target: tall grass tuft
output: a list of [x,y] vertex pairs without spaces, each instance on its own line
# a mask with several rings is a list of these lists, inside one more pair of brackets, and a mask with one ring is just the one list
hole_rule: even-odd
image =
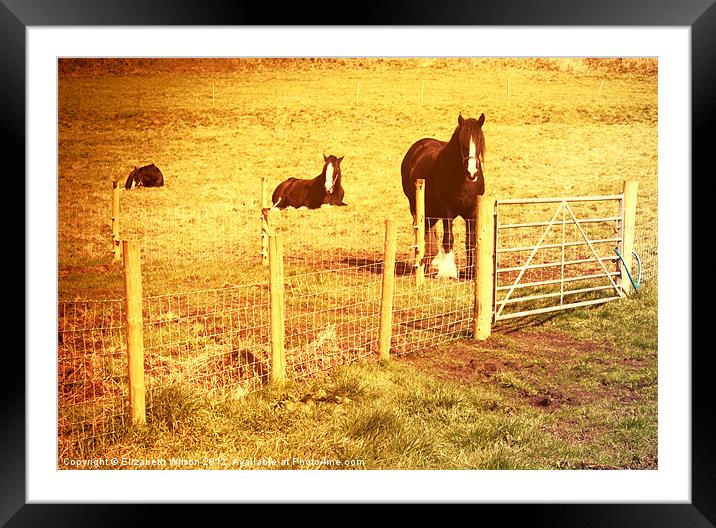
[[200,393],[197,388],[179,381],[174,381],[167,385],[153,388],[148,391],[147,396],[148,407],[147,414],[147,421],[159,427],[165,427],[170,432],[176,432],[180,426],[190,426],[199,422],[199,413],[206,405],[206,397]]

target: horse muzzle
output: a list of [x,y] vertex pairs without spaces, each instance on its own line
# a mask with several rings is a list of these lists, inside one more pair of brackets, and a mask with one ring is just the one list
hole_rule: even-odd
[[483,173],[479,170],[475,171],[477,172],[471,173],[468,171],[465,172],[465,177],[468,182],[473,183],[478,183],[479,180],[482,174]]
[[477,182],[481,174],[481,166],[477,157],[472,156],[464,158],[466,162],[464,166],[466,173],[466,178],[473,183]]

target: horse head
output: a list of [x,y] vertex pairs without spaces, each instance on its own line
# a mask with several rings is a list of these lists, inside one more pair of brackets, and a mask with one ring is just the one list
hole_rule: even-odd
[[463,165],[465,177],[471,182],[476,183],[480,177],[483,177],[483,169],[485,146],[484,133],[483,135],[482,127],[486,118],[483,112],[478,119],[470,118],[464,119],[461,114],[458,117],[458,125],[452,138],[457,141]]
[[126,181],[125,185],[125,189],[129,190],[137,185],[135,175],[137,174],[138,170],[136,166],[133,167],[135,168],[131,171],[129,176]]
[[326,194],[331,194],[333,191],[336,184],[340,182],[341,174],[340,164],[344,157],[343,155],[339,158],[333,155],[327,157],[323,153],[324,165],[322,174],[324,175],[324,187]]

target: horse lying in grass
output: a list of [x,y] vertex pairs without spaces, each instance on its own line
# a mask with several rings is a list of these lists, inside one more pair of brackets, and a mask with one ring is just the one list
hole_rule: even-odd
[[134,167],[126,181],[124,188],[128,190],[135,187],[159,187],[164,185],[163,173],[153,164],[152,164],[138,168]]
[[310,209],[318,209],[324,204],[343,206],[348,205],[343,202],[344,192],[341,182],[341,169],[340,164],[343,159],[332,155],[327,157],[323,154],[324,164],[321,174],[312,179],[289,178],[278,185],[274,191],[272,197],[273,207],[281,209],[289,207],[299,208],[304,206]]

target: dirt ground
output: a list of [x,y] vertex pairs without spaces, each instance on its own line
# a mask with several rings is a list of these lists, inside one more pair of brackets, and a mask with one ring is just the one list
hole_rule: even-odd
[[[532,406],[548,410],[567,405],[577,406],[598,400],[615,399],[625,402],[633,401],[637,398],[630,392],[601,380],[596,388],[585,384],[585,378],[579,375],[580,364],[586,361],[595,364],[597,371],[607,371],[614,368],[638,368],[641,362],[633,358],[618,360],[616,347],[611,341],[596,342],[576,339],[566,334],[549,331],[522,332],[517,336],[498,335],[484,343],[456,342],[437,353],[431,350],[405,356],[403,360],[421,370],[431,373],[437,378],[462,383],[489,383],[501,388],[511,388],[516,396]],[[505,379],[504,374],[525,380],[524,386],[511,386]]]

